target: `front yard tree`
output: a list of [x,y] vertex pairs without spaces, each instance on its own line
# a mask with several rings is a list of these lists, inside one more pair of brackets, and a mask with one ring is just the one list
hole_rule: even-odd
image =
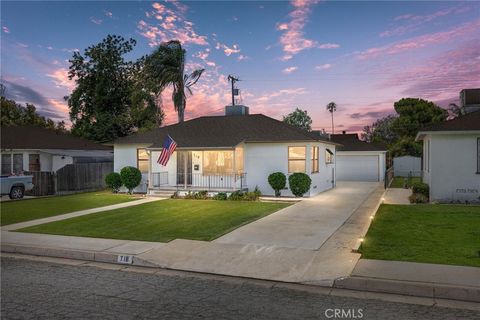
[[126,61],[124,56],[132,51],[136,43],[134,39],[127,40],[120,36],[108,35],[102,42],[86,48],[83,55],[76,51],[70,61],[69,74],[69,79],[75,79],[76,87],[70,96],[66,97],[70,111],[70,118],[72,122],[72,133],[99,142],[111,141],[118,137],[124,136],[139,128],[156,126],[159,115],[157,108],[152,107],[152,99],[138,84],[138,73],[141,69],[136,62]]
[[334,113],[336,110],[337,106],[335,102],[331,102],[327,104],[326,109],[327,111],[331,113],[332,133],[333,135],[334,133]]
[[275,196],[278,197],[281,195],[281,190],[285,188],[286,186],[286,177],[284,173],[280,172],[276,172],[271,174],[268,176],[268,181],[270,185],[275,192]]
[[128,193],[133,193],[133,189],[134,189],[140,184],[142,177],[140,170],[134,167],[128,166],[121,169],[120,174],[122,184],[128,189]]
[[311,117],[308,114],[306,110],[302,110],[296,107],[295,111],[292,112],[285,116],[283,116],[283,122],[307,131],[311,131],[311,127],[312,121]]
[[172,99],[175,110],[178,115],[178,122],[184,122],[184,114],[186,107],[186,93],[192,94],[191,88],[200,78],[205,69],[196,69],[189,73],[185,73],[186,52],[182,47],[180,41],[175,40],[162,43],[153,53],[145,57],[144,79],[150,91],[154,92],[160,101],[162,92],[168,87],[172,85]]

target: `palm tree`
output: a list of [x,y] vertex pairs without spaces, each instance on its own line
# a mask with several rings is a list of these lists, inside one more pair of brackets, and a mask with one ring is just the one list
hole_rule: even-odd
[[185,74],[185,58],[186,52],[182,47],[180,41],[176,40],[172,40],[163,43],[151,54],[145,58],[144,70],[145,78],[148,87],[159,97],[165,88],[171,85],[173,88],[172,98],[175,110],[178,114],[178,122],[184,122],[184,113],[186,106],[186,92],[193,94],[191,88],[199,79],[204,71],[204,69],[197,69],[189,74]]
[[336,104],[335,102],[331,102],[327,104],[326,109],[331,113],[332,121],[332,134],[334,134],[334,121],[333,114],[336,110],[337,105]]

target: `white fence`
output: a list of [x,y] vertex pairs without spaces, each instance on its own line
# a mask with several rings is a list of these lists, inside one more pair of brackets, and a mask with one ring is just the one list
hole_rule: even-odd
[[393,160],[394,175],[397,176],[407,177],[409,176],[420,177],[422,173],[421,162],[421,157],[405,156],[401,157],[395,157]]

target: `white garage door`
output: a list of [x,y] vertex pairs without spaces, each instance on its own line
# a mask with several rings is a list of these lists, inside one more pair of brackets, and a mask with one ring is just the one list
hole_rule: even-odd
[[336,165],[337,181],[379,181],[379,156],[353,155],[337,155],[336,160]]

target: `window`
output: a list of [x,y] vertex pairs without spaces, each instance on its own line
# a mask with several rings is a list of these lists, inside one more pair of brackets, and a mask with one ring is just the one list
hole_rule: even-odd
[[235,171],[238,175],[239,174],[243,173],[244,169],[244,164],[243,162],[244,158],[243,147],[238,147],[236,148],[235,149]]
[[234,173],[234,162],[233,160],[234,156],[234,152],[229,150],[223,151],[204,151],[203,170],[204,175],[215,174],[230,174]]
[[29,171],[32,172],[36,172],[40,171],[41,167],[40,166],[40,159],[39,154],[29,154]]
[[306,147],[288,147],[288,173],[303,172],[303,174],[306,170]]
[[477,173],[479,173],[480,175],[480,138],[477,138]]
[[328,164],[332,164],[334,161],[334,154],[331,150],[327,148],[325,154],[325,163]]
[[311,156],[312,162],[312,173],[316,173],[319,172],[319,147],[312,147],[312,152]]
[[11,154],[2,154],[1,157],[1,174],[8,175],[10,175],[12,170],[11,165]]
[[142,173],[148,173],[149,169],[149,156],[146,150],[147,149],[137,149],[137,167],[140,171]]
[[21,174],[23,171],[23,154],[19,153],[21,154],[13,154],[13,173],[17,174]]

